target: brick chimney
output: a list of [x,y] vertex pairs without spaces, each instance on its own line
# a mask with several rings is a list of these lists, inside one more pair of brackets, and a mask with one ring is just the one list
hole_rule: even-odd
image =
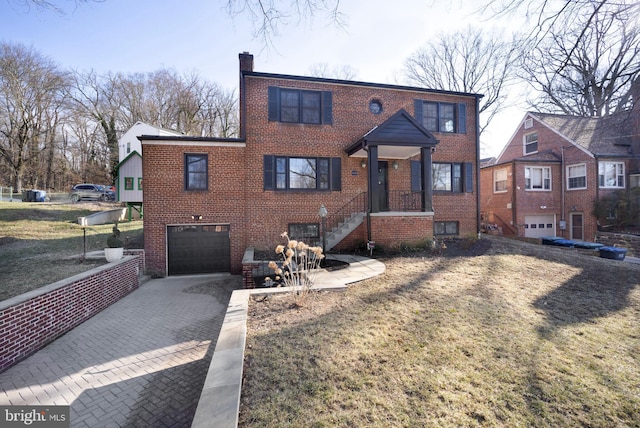
[[239,79],[240,77],[239,86],[239,119],[240,127],[239,138],[245,138],[245,118],[246,112],[245,99],[244,76],[244,72],[253,72],[254,63],[253,60],[253,55],[246,51],[239,54]]
[[246,71],[251,72],[253,71],[253,55],[246,51],[239,54],[240,68],[240,72]]

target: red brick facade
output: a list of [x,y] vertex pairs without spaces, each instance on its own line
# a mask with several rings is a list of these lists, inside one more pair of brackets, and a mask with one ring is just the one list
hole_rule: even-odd
[[[554,215],[554,234],[569,239],[594,241],[598,228],[597,220],[593,213],[594,201],[616,190],[599,187],[598,164],[603,161],[622,162],[625,166],[625,183],[629,183],[628,176],[633,168],[632,161],[621,156],[610,156],[594,154],[559,131],[538,120],[535,115],[527,114],[515,134],[501,153],[495,164],[481,168],[481,207],[483,222],[489,225],[497,225],[506,235],[531,236],[532,231],[527,229],[525,217]],[[525,170],[529,167],[551,168],[551,185],[549,190],[527,190],[525,184]],[[568,179],[569,168],[584,165],[585,171],[585,186],[573,189],[569,188]],[[537,133],[537,152],[525,154],[524,144],[526,135]],[[495,189],[495,178],[501,174],[507,174],[506,190],[500,191]],[[524,127],[527,120],[531,126]],[[545,235],[552,235],[544,230]]]
[[[401,87],[259,73],[246,69],[241,78],[241,138],[236,140],[194,139],[143,139],[143,153],[145,216],[145,246],[148,270],[161,275],[167,274],[167,225],[191,224],[230,224],[231,252],[231,272],[241,273],[244,250],[250,246],[271,248],[291,223],[320,223],[319,208],[323,204],[330,214],[337,212],[357,196],[368,191],[368,172],[362,165],[362,158],[348,156],[346,149],[371,130],[403,109],[413,116],[415,99],[463,105],[466,110],[466,133],[432,133],[438,141],[432,162],[467,163],[473,165],[472,189],[462,193],[433,193],[433,215],[412,216],[407,214],[376,218],[371,222],[372,240],[388,245],[427,239],[433,235],[433,221],[459,222],[459,235],[477,234],[478,229],[477,152],[476,95]],[[296,191],[264,190],[265,156],[340,158],[340,190]],[[269,119],[269,87],[331,92],[331,124],[312,124],[286,123]],[[184,191],[184,153],[208,153],[208,192]],[[388,191],[409,191],[411,187],[411,160],[418,160],[420,155],[409,158],[379,160],[397,161],[398,169],[388,168]],[[365,244],[368,238],[366,226],[361,226],[337,246],[342,249]],[[382,113],[373,114],[368,105],[373,99],[382,103]],[[241,53],[241,67],[251,67],[254,60]],[[195,223],[191,217],[195,214],[204,216]]]

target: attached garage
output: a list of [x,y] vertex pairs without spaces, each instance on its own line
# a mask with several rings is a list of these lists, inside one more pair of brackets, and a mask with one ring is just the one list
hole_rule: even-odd
[[173,275],[230,272],[230,246],[229,225],[179,225],[179,226],[167,226],[168,275]]
[[549,236],[555,236],[555,215],[537,215],[525,216],[525,237],[534,238],[539,238]]

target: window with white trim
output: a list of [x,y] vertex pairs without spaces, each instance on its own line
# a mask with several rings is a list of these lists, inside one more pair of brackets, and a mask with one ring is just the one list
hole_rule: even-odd
[[507,191],[508,169],[504,169],[494,170],[494,193],[503,193]]
[[538,150],[538,139],[537,132],[533,132],[535,133],[531,133],[524,136],[524,154],[529,154],[536,153]]
[[547,191],[551,190],[551,167],[525,167],[525,189],[535,191]]
[[567,189],[571,190],[580,189],[587,189],[586,178],[586,164],[578,164],[576,165],[571,165],[567,167]]
[[602,188],[625,188],[624,173],[624,162],[608,162],[604,161],[598,164],[599,186]]

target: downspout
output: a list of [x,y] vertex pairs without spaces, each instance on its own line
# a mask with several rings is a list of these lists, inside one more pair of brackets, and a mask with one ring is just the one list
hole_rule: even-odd
[[476,103],[475,108],[476,115],[475,119],[476,127],[476,190],[476,204],[477,224],[476,230],[479,238],[481,231],[481,211],[480,188],[480,147],[479,124],[479,98],[477,95],[475,98]]
[[516,232],[516,236],[519,236],[519,229],[517,223],[517,194],[518,190],[516,186],[517,184],[516,163],[515,158],[512,162],[511,172],[512,174],[512,194],[511,207],[512,215],[511,226],[513,226]]
[[564,233],[567,227],[566,223],[565,212],[565,158],[564,151],[565,147],[561,145],[561,182],[562,180],[561,187],[561,220],[565,225],[565,229],[561,231],[564,238]]

